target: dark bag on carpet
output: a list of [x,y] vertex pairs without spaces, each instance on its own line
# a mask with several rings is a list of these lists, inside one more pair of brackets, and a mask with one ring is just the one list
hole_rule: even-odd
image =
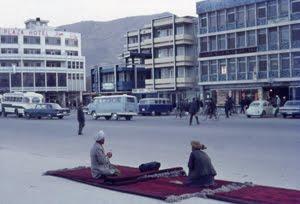
[[150,163],[145,163],[140,165],[139,168],[140,172],[144,172],[153,171],[159,170],[159,169],[161,165],[159,162],[148,162]]

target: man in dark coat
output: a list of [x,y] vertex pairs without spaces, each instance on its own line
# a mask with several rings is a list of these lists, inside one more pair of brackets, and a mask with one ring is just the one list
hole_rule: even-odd
[[197,141],[192,141],[191,144],[192,148],[192,152],[191,152],[188,164],[189,171],[188,175],[188,179],[186,183],[188,185],[203,187],[204,186],[206,187],[214,184],[214,178],[217,174],[213,166],[209,157],[203,150],[206,149],[206,146]]
[[229,118],[230,113],[229,115],[229,113],[231,105],[231,102],[229,96],[227,96],[225,103],[225,108],[224,106],[225,110],[226,118]]
[[84,104],[80,103],[77,110],[77,118],[79,125],[78,135],[82,135],[82,131],[84,126],[85,126],[85,116],[83,110],[83,105]]
[[192,125],[193,116],[194,118],[195,116],[197,124],[199,124],[198,116],[196,115],[198,111],[198,104],[195,98],[193,98],[193,100],[189,108],[190,119],[189,124],[190,125]]

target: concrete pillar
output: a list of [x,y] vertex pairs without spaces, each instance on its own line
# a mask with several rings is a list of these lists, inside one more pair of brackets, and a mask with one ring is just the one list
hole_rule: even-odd
[[62,92],[62,98],[61,105],[64,107],[66,107],[66,93],[64,92]]

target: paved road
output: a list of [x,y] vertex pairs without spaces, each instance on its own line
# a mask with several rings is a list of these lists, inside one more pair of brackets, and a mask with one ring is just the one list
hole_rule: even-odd
[[[113,162],[131,166],[137,166],[141,163],[155,160],[161,162],[163,167],[183,166],[187,170],[186,165],[190,150],[190,141],[194,139],[202,141],[208,148],[208,152],[218,173],[218,178],[239,181],[252,181],[256,183],[300,189],[300,163],[298,157],[300,150],[300,119],[264,118],[247,119],[243,116],[238,116],[228,119],[222,118],[218,121],[200,121],[201,125],[188,126],[188,118],[179,119],[173,116],[153,117],[136,117],[131,121],[107,121],[100,119],[96,121],[87,116],[86,125],[83,136],[77,136],[77,122],[74,112],[70,117],[60,120],[28,120],[11,117],[7,118],[0,117],[0,149],[6,149],[13,152],[22,152],[40,157],[52,168],[51,162],[55,159],[64,159],[65,163],[59,168],[73,167],[75,163],[79,165],[89,165],[89,150],[93,142],[93,136],[97,130],[103,129],[107,134],[106,149],[113,151]],[[67,203],[71,200],[63,200]]]

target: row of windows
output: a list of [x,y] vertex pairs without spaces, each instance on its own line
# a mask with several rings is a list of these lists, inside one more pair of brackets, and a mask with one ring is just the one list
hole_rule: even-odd
[[[19,54],[19,49],[17,48],[1,48],[1,54]],[[24,54],[32,54],[36,55],[41,54],[41,49],[28,48],[24,48],[23,51]],[[46,49],[45,52],[46,55],[62,55],[62,51],[61,50],[51,49]],[[78,51],[72,51],[66,50],[65,53],[68,56],[78,56]]]
[[71,80],[83,80],[84,78],[84,74],[68,74],[68,79]]
[[82,62],[68,61],[67,65],[68,63],[68,68],[71,69],[83,69],[84,67],[84,63]]
[[[157,58],[172,57],[174,55],[173,51],[173,47],[163,47],[161,48],[155,48],[154,51],[154,57]],[[183,45],[180,45],[176,46],[176,56],[193,56],[195,55],[194,50],[192,46]]]
[[[1,43],[4,44],[18,44],[19,39],[18,36],[4,35],[2,35],[1,38]],[[41,37],[37,36],[23,36],[23,43],[26,44],[41,44]],[[48,45],[61,45],[61,38],[53,37],[46,37],[45,40],[45,44]],[[78,40],[76,39],[67,38],[66,40],[65,38],[65,45],[68,46],[73,46],[77,47],[78,45]]]
[[[278,0],[278,4],[276,0],[270,0],[270,1],[238,7],[225,10],[220,10],[216,12],[211,12],[207,14],[199,14],[199,28],[201,34],[208,32],[212,32],[228,30],[239,28],[256,26],[257,25],[264,25],[270,23],[274,23],[273,20],[280,18],[288,17],[289,11],[290,10],[292,20],[300,20],[300,0]],[[291,8],[288,6],[291,5]]]
[[300,48],[300,24],[296,24],[289,26],[274,27],[266,29],[253,30],[244,32],[232,33],[213,36],[205,37],[200,37],[200,52],[204,52],[221,50],[250,47],[258,47],[258,51],[275,50],[281,49],[296,48]]
[[[227,74],[231,80],[242,79],[246,79],[246,73],[250,74],[248,79],[253,79],[253,73],[257,73],[259,78],[266,78],[269,71],[269,77],[275,78],[282,77],[290,77],[290,75],[299,77],[300,72],[300,52],[295,52],[290,55],[290,53],[277,54],[256,56],[250,57],[233,58],[227,59],[204,61],[200,63],[201,78],[204,79],[213,78],[219,75],[219,77],[225,79]],[[292,70],[292,73],[289,71]]]
[[17,73],[9,75],[9,73],[0,73],[0,87],[9,87],[11,84],[11,87],[45,87],[46,85],[49,87],[57,87],[55,86],[62,87],[66,87],[67,85],[66,78],[66,74],[64,73]]
[[[167,79],[174,78],[174,68],[172,67],[165,67],[167,68],[163,68],[155,69],[154,76],[155,74],[155,79]],[[182,78],[184,77],[188,78],[193,77],[195,73],[193,68],[191,67],[177,67],[176,72],[176,77]]]

